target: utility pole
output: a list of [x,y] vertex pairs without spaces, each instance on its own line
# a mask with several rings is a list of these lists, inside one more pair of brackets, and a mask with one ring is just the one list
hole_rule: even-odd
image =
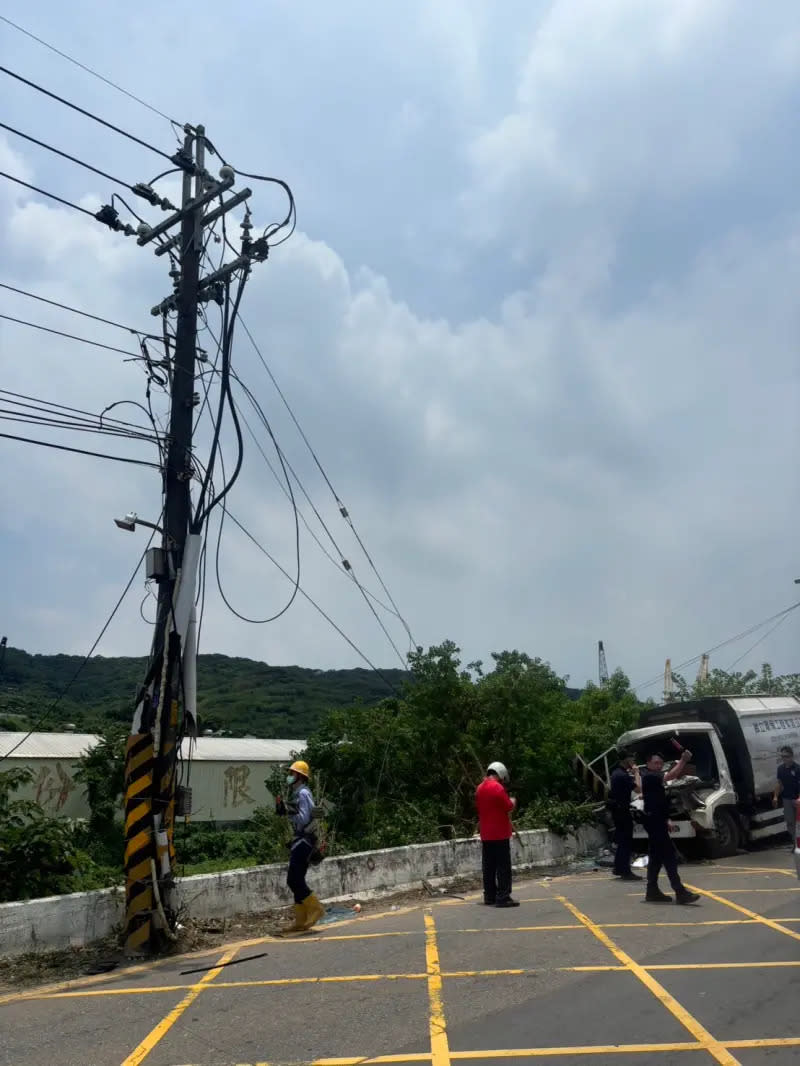
[[[179,211],[155,227],[139,226],[139,245],[158,240],[156,255],[177,248],[178,267],[171,270],[175,291],[150,312],[157,316],[177,312],[174,355],[170,365],[170,417],[163,485],[164,500],[162,546],[148,553],[148,575],[159,582],[158,607],[148,671],[138,697],[126,751],[125,796],[126,955],[144,955],[158,951],[167,940],[175,940],[174,870],[175,858],[173,837],[178,767],[177,748],[182,707],[184,725],[192,712],[186,705],[186,678],[194,678],[194,662],[185,662],[185,654],[194,655],[191,621],[201,537],[200,530],[190,529],[192,517],[191,483],[194,471],[192,451],[198,306],[203,283],[200,277],[204,226],[251,196],[249,188],[222,203],[222,194],[234,184],[234,170],[224,166],[219,182],[205,171],[205,129],[185,126],[184,146],[172,159],[183,172],[182,202]],[[243,256],[218,274],[228,276],[247,259]],[[162,235],[179,224],[179,235],[163,241]],[[221,206],[206,214],[207,204],[218,197]]]

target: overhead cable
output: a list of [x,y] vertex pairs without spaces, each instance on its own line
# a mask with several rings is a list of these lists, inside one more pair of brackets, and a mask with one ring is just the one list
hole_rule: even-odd
[[181,125],[176,121],[157,108],[73,57],[21,26],[5,16],[0,15],[0,20],[18,31],[106,84],[172,124],[176,126]]
[[118,184],[128,189],[132,189],[131,184],[109,174],[92,165],[53,146],[0,121],[0,128],[47,150],[84,168],[113,183]]
[[[400,694],[393,684],[354,642],[312,598],[302,587],[298,586],[298,591],[339,634],[357,654],[381,679],[396,696]],[[294,579],[285,569],[233,514],[227,509],[227,516],[233,522],[288,580],[294,583]]]
[[141,353],[135,353],[113,346],[108,345],[62,331],[57,330],[46,326],[0,313],[0,318],[21,325],[50,333],[59,336],[110,351],[122,354],[138,360],[142,358]]
[[57,450],[90,456],[161,470],[160,465],[152,462],[76,448],[73,447],[5,433],[0,433],[0,438],[8,439],[32,444]]
[[70,312],[110,326],[124,330],[136,336],[161,342],[163,338],[159,335],[153,334],[79,309],[74,307],[13,286],[6,283],[0,282],[0,287],[9,291]]
[[388,599],[404,627],[412,645],[416,648],[416,642],[408,624],[401,613],[356,529],[347,509],[341,500],[287,399],[279,385],[261,350],[243,319],[240,318],[241,325],[299,433],[310,453],[314,462],[333,496],[341,515],[349,525],[362,551]]
[[[724,641],[702,653],[677,665],[673,670],[677,672],[700,661],[703,654],[710,655],[717,651],[750,635],[765,626],[789,614],[800,606],[800,600],[781,611],[750,627],[738,634]],[[634,686],[633,691],[649,687],[663,679],[660,674],[650,680]]]
[[31,184],[13,175],[0,171],[0,177],[1,177],[16,183],[28,189],[87,215],[96,220],[96,215],[91,211],[66,199]]
[[138,137],[51,91],[4,66],[0,66],[0,72],[9,76],[75,111],[149,150],[172,162],[171,157],[166,153]]
[[153,530],[144,549],[138,560],[128,581],[99,634],[86,655],[65,685],[51,704],[36,721],[24,737],[8,751],[0,754],[0,763],[9,757],[23,745],[25,741],[45,723],[83,671],[112,622],[134,582],[155,534]]

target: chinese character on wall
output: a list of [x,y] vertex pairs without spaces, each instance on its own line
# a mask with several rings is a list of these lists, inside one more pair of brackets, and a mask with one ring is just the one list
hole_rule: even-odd
[[224,773],[224,806],[236,808],[255,802],[249,792],[248,781],[251,769],[247,766],[228,766]]
[[63,769],[60,763],[56,762],[55,767],[49,766],[42,766],[34,779],[35,791],[35,802],[45,809],[56,813],[62,810],[66,804],[70,794],[75,789],[75,785],[68,773]]

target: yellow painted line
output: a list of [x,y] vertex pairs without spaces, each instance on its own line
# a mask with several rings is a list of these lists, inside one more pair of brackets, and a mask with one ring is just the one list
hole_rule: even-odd
[[758,874],[777,874],[792,877],[796,877],[796,872],[782,868],[770,867],[759,867],[727,866],[723,869],[727,871],[749,874],[747,873]]
[[431,912],[427,911],[424,916],[426,936],[426,955],[429,1007],[429,1027],[431,1046],[431,1066],[450,1066],[450,1053],[443,1007],[442,992],[442,980],[435,922]]
[[[605,1055],[620,1053],[644,1054],[648,1053],[665,1052],[700,1051],[705,1050],[704,1045],[698,1042],[684,1043],[567,1046],[520,1049],[505,1049],[486,1051],[466,1051],[452,1052],[451,1057],[456,1060],[552,1057],[558,1056]],[[735,1059],[731,1058],[731,1062],[737,1063]]]
[[525,903],[552,902],[552,897],[534,897],[530,898],[520,898],[518,902]]
[[733,887],[722,890],[727,894],[764,894],[787,893],[795,893],[800,892],[800,887],[790,887],[753,888],[737,888]]
[[139,1066],[166,1034],[198,997],[206,986],[222,972],[222,966],[233,958],[236,953],[236,949],[225,952],[218,960],[217,965],[206,973],[196,985],[192,987],[178,1004],[162,1019],[144,1039],[122,1062],[120,1066]]
[[[308,1066],[378,1066],[384,1064],[414,1062],[431,1062],[431,1053],[416,1053],[404,1055],[394,1054],[377,1056],[369,1058],[365,1057],[341,1058],[328,1058],[313,1060]],[[274,1066],[267,1062],[253,1063],[252,1066]],[[237,1064],[237,1066],[249,1066],[249,1064]]]
[[596,923],[602,929],[649,928],[653,927],[657,928],[672,927],[678,928],[712,926],[734,926],[750,924],[757,924],[751,919],[729,919],[723,920],[680,921],[666,922],[618,923]]
[[528,926],[508,927],[498,927],[490,926],[479,928],[438,929],[438,936],[458,934],[491,934],[501,932],[511,932],[515,933],[524,932],[562,930],[580,930],[585,928],[577,922],[567,924],[548,924]]
[[605,947],[634,975],[691,1034],[699,1044],[723,1066],[739,1066],[737,1061],[686,1008],[681,1005],[653,976],[624,951],[599,927],[573,904],[563,896],[557,896],[560,901],[578,921],[582,922]]
[[728,969],[745,969],[793,967],[800,967],[800,961],[758,961],[752,962],[703,963],[687,964],[667,964],[647,965],[643,967],[649,971],[676,970],[705,970]]
[[773,1038],[726,1041],[726,1046],[730,1048],[737,1049],[779,1047],[791,1047],[800,1046],[800,1037],[794,1037],[790,1038]]
[[743,914],[757,922],[794,939],[800,941],[800,933],[788,928],[780,923],[757,913],[739,904],[727,899],[708,890],[693,886],[693,891],[697,892],[703,896],[726,906]]

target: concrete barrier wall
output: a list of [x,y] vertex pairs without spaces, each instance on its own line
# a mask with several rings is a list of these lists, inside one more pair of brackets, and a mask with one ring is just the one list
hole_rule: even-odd
[[[480,843],[476,837],[331,857],[310,872],[309,882],[322,900],[368,898],[419,886],[424,879],[435,883],[460,876],[473,876],[481,872]],[[119,888],[0,905],[0,957],[80,946],[105,938],[121,926],[124,915],[124,895]],[[179,900],[194,920],[257,914],[291,902],[285,883],[286,867],[280,864],[181,878],[178,883]],[[605,835],[595,827],[582,827],[576,837],[561,838],[545,830],[522,831],[512,841],[512,861],[517,871],[561,865],[576,857],[594,852],[604,843]]]

